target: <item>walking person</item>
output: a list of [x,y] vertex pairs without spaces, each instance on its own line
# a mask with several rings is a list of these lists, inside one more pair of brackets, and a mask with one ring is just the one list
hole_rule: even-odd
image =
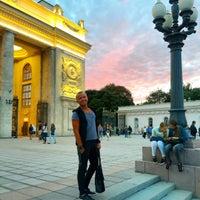
[[41,132],[43,143],[43,144],[47,144],[46,143],[48,132],[48,130],[47,123],[45,123],[42,128],[42,134]]
[[29,137],[31,141],[32,139],[32,135],[34,132],[33,133],[33,128],[32,124],[30,124],[29,129]]
[[101,124],[99,124],[98,127],[98,133],[101,138],[102,140],[103,138],[103,128]]
[[50,133],[49,140],[48,144],[51,144],[52,137],[54,141],[54,144],[56,144],[56,139],[55,132],[56,128],[54,123],[52,123],[50,129]]
[[109,140],[111,133],[110,127],[109,124],[107,124],[106,133],[107,140]]
[[[72,124],[75,138],[76,142],[79,162],[77,177],[78,181],[79,194],[79,198],[85,200],[89,200],[94,199],[88,195],[96,194],[94,192],[90,191],[89,187],[90,181],[98,166],[99,150],[101,146],[97,128],[97,119],[94,111],[89,107],[88,106],[88,98],[86,93],[82,91],[79,91],[76,96],[76,100],[79,105],[79,107],[74,110],[73,109],[72,120]],[[90,163],[88,170],[87,168],[88,160]]]
[[42,132],[43,124],[40,120],[38,123],[38,139],[39,141],[42,140]]

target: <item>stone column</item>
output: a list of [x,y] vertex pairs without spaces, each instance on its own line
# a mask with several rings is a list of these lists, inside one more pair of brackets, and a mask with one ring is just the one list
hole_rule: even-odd
[[0,61],[0,125],[0,137],[11,137],[12,127],[12,113],[13,87],[13,73],[14,55],[14,51],[13,47],[14,43],[14,33],[11,32],[6,30],[3,34],[0,49],[1,47],[0,56],[1,56]]

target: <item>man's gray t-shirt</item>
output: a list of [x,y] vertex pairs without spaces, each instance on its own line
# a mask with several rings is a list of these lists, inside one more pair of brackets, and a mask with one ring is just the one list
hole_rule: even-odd
[[[96,117],[94,112],[92,111],[93,112],[89,113],[84,112],[87,122],[87,130],[86,141],[90,140],[94,140],[98,139],[96,129]],[[72,116],[72,120],[79,120],[79,117],[77,113],[75,112],[73,112]]]

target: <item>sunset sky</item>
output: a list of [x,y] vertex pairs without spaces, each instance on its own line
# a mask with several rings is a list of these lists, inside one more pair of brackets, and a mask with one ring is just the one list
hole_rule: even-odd
[[[111,83],[123,86],[130,90],[132,94],[135,103],[139,103],[144,102],[146,97],[153,91],[160,89],[168,93],[170,86],[170,53],[166,43],[163,39],[163,34],[154,29],[152,13],[152,7],[158,1],[154,0],[45,0],[53,5],[58,4],[63,8],[64,16],[77,24],[82,18],[85,22],[85,27],[88,31],[87,36],[87,42],[92,45],[92,49],[88,53],[86,59],[86,71],[85,82],[86,90],[91,89],[96,89],[98,90]],[[183,75],[184,84],[191,83],[193,88],[200,87],[200,0],[195,0],[195,7],[199,10],[198,24],[196,28],[197,33],[187,37],[182,53]],[[166,6],[170,11],[170,5],[168,0],[161,0]]]

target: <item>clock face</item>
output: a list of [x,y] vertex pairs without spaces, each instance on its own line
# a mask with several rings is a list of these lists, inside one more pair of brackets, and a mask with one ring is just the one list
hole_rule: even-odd
[[67,70],[67,75],[72,79],[76,79],[78,75],[76,67],[72,65],[70,65]]

